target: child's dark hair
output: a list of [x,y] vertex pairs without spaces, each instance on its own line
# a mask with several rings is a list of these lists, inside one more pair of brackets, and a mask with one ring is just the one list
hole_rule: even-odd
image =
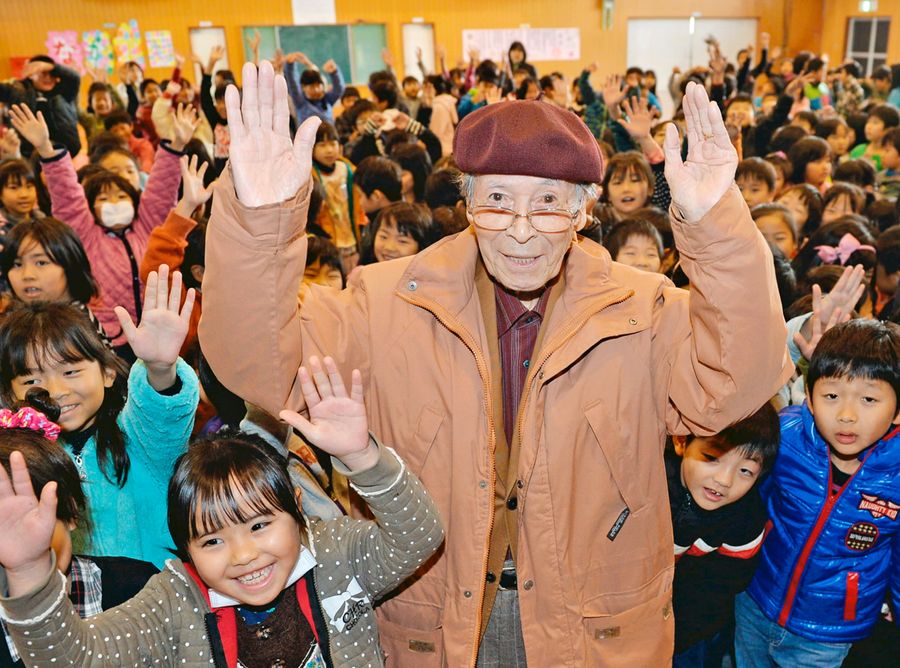
[[[833,222],[823,225],[811,235],[792,262],[799,281],[803,280],[808,272],[814,267],[820,266],[823,262],[818,255],[817,246],[837,246],[844,235],[849,233],[862,245],[869,245],[874,247],[876,241],[869,227],[864,223],[848,216],[843,216]],[[873,252],[862,250],[857,250],[844,262],[844,266],[851,266],[860,264],[871,267],[875,265]]]
[[869,117],[876,117],[882,121],[886,130],[894,127],[900,126],[900,111],[895,107],[889,104],[881,104],[876,106],[869,111]]
[[862,213],[881,233],[892,227],[900,223],[900,218],[898,218],[898,204],[888,199],[877,199],[870,202],[864,209]]
[[359,99],[345,112],[348,116],[348,120],[355,126],[356,121],[361,114],[368,112],[376,111],[376,106],[371,100],[363,99]]
[[804,128],[796,125],[785,125],[776,130],[771,139],[769,144],[768,151],[774,153],[781,152],[787,155],[794,144],[808,136],[808,134]]
[[87,177],[83,184],[85,197],[93,215],[94,207],[97,198],[103,191],[112,186],[116,186],[131,198],[136,214],[140,203],[140,193],[124,178],[110,171],[105,170]]
[[286,466],[286,459],[258,436],[224,429],[212,437],[194,441],[175,463],[174,472],[169,482],[167,500],[168,527],[174,543],[176,555],[185,562],[190,562],[188,547],[192,540],[230,525],[247,522],[254,517],[280,511],[288,513],[297,523],[302,541],[305,524]]
[[[771,164],[775,170],[781,174],[782,179],[782,183],[787,183],[792,170],[792,165],[789,159],[784,154],[779,152],[780,153],[770,153],[765,156],[764,159],[767,163]],[[776,182],[777,180],[777,173],[776,174]]]
[[744,177],[748,178],[752,181],[757,181],[765,184],[770,192],[774,193],[777,176],[773,165],[762,158],[758,157],[750,157],[740,161],[736,169],[735,178],[736,181]]
[[346,277],[341,260],[340,253],[333,242],[323,237],[308,234],[307,239],[308,244],[307,251],[306,266],[308,267],[318,261],[321,266],[329,266],[339,271],[342,279],[342,287],[346,287]]
[[880,143],[881,148],[885,148],[889,145],[893,145],[895,151],[900,152],[900,128],[895,127],[887,131],[883,136]]
[[207,222],[205,221],[200,223],[187,235],[184,256],[181,267],[181,271],[183,278],[183,284],[185,289],[193,288],[198,291],[202,288],[199,280],[194,276],[192,271],[193,267],[198,266],[205,269],[205,244],[206,238]]
[[140,173],[141,167],[136,156],[131,151],[124,147],[125,141],[116,136],[111,133],[102,133],[103,136],[98,135],[99,139],[92,140],[90,147],[90,160],[92,164],[98,164],[111,154],[117,154],[128,158],[134,165],[136,170]]
[[830,204],[842,197],[847,197],[852,213],[860,213],[866,205],[866,194],[859,186],[848,182],[836,182],[827,190],[823,198],[823,209],[827,209]]
[[661,237],[665,249],[675,248],[674,235],[672,230],[671,221],[665,210],[652,206],[646,206],[629,213],[623,217],[622,221],[635,220],[642,220],[648,222],[654,226]]
[[453,207],[465,200],[458,186],[460,172],[456,169],[448,168],[433,171],[426,180],[424,195],[425,202],[432,210],[442,206]]
[[83,311],[72,305],[50,302],[38,302],[17,305],[6,314],[0,325],[0,397],[9,405],[15,401],[11,382],[17,377],[31,373],[27,362],[37,363],[39,367],[47,363],[76,363],[84,361],[98,362],[102,370],[114,373],[113,386],[105,389],[103,400],[95,419],[97,457],[105,476],[112,482],[111,469],[117,485],[122,488],[127,480],[130,462],[125,446],[124,436],[117,423],[117,419],[127,399],[127,374],[124,364],[101,340],[94,325]]
[[357,100],[361,98],[361,96],[358,88],[354,86],[345,86],[343,90],[340,99],[343,106],[344,101],[350,98],[356,98]]
[[70,298],[86,305],[98,294],[98,286],[92,274],[90,264],[80,239],[70,226],[52,217],[18,223],[3,239],[4,248],[0,257],[0,273],[7,276],[15,263],[22,244],[28,240],[32,240],[40,246],[49,258],[63,269]]
[[806,222],[803,227],[802,234],[808,236],[818,229],[821,223],[822,214],[824,209],[821,195],[815,187],[809,184],[801,183],[800,184],[790,185],[779,194],[779,198],[783,197],[789,193],[796,192],[801,200],[806,206],[808,214]]
[[147,79],[142,80],[139,86],[139,90],[141,97],[145,96],[146,90],[150,85],[154,85],[160,86],[159,82],[154,79],[150,78],[145,78]]
[[396,85],[392,79],[380,79],[370,86],[371,91],[376,100],[386,104],[386,108],[396,108],[399,94]]
[[399,164],[402,170],[409,171],[413,178],[413,191],[416,202],[422,202],[424,198],[427,179],[432,170],[432,161],[427,151],[416,143],[401,143],[393,146],[390,153],[390,158]]
[[632,173],[638,174],[648,185],[648,201],[654,190],[655,184],[655,178],[649,164],[642,154],[636,151],[629,151],[614,154],[606,167],[602,184],[602,190],[601,201],[609,202],[609,183],[618,176],[628,177]]
[[319,126],[316,133],[315,143],[326,142],[339,142],[339,135],[334,125],[324,120]]
[[876,250],[877,262],[882,266],[886,273],[890,274],[900,271],[900,226],[895,225],[884,231],[879,237],[876,244]]
[[849,131],[849,127],[846,121],[841,116],[836,116],[818,121],[815,132],[816,136],[827,140],[830,136],[834,135],[839,127],[844,127]]
[[795,244],[799,244],[800,240],[795,217],[788,207],[780,203],[773,202],[769,203],[762,203],[754,206],[751,210],[751,216],[754,222],[765,216],[778,216],[788,227],[792,234]]
[[861,188],[874,187],[876,183],[876,172],[873,165],[867,161],[862,159],[851,159],[838,164],[832,175],[832,179],[836,186],[839,182],[855,184]]
[[621,249],[632,236],[641,236],[651,239],[656,246],[660,260],[663,258],[664,252],[663,240],[657,228],[650,222],[644,219],[631,219],[615,224],[603,239],[603,245],[609,252],[612,259],[616,260]]
[[88,113],[95,114],[93,107],[93,96],[98,93],[109,93],[113,108],[118,108],[116,101],[116,97],[113,93],[113,88],[107,83],[94,81],[89,87],[87,93],[87,105],[86,109]]
[[790,181],[795,184],[804,183],[806,178],[806,169],[808,164],[822,159],[830,154],[830,147],[826,140],[819,137],[811,136],[806,136],[795,143],[790,149],[788,153],[788,157],[792,164],[793,170],[790,176]]
[[893,323],[864,319],[854,319],[838,325],[826,331],[817,345],[809,364],[806,381],[807,393],[811,394],[817,381],[826,378],[881,380],[890,384],[896,396],[900,399],[900,326]]
[[402,198],[402,176],[400,166],[389,159],[378,156],[371,156],[362,160],[358,166],[354,176],[354,182],[367,196],[371,196],[375,190],[381,191],[389,201],[396,202]]
[[18,186],[28,184],[34,184],[36,180],[29,164],[25,160],[19,159],[6,161],[0,164],[0,192],[10,184]]
[[773,263],[777,287],[783,312],[787,310],[795,300],[797,292],[797,282],[795,273],[790,263],[790,259],[786,257],[779,247],[770,242],[767,242],[773,257]]
[[130,114],[125,110],[120,109],[112,112],[104,118],[104,128],[109,131],[114,127],[118,125],[134,125],[134,121]]
[[762,474],[769,471],[775,462],[780,443],[780,424],[777,412],[770,403],[766,402],[761,408],[748,417],[712,436],[704,438],[707,443],[722,450],[730,450],[736,447],[746,457],[759,462]]
[[803,119],[810,126],[812,134],[817,136],[818,123],[819,123],[816,113],[812,111],[805,110],[796,113],[794,117],[796,119]]
[[[56,518],[67,524],[85,524],[88,520],[86,499],[78,471],[72,459],[60,445],[49,439],[40,431],[22,428],[0,428],[0,463],[10,476],[9,458],[13,451],[19,451],[24,458],[35,493],[39,497],[45,485],[52,481],[57,483],[56,495],[57,499]],[[59,419],[59,408],[43,388],[35,388],[28,391],[25,400],[16,404],[12,409],[32,408],[44,414],[52,423]]]
[[383,208],[376,217],[373,223],[367,226],[362,244],[360,264],[371,264],[376,262],[374,251],[374,240],[382,224],[389,219],[393,220],[397,230],[401,234],[412,237],[417,243],[419,253],[443,237],[443,229],[434,222],[429,209],[423,205],[400,202],[395,202]]

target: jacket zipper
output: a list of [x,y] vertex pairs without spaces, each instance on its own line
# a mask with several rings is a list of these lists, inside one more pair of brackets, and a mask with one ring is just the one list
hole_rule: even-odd
[[826,492],[828,497],[802,550],[794,568],[777,622],[781,627],[786,627],[799,587],[807,563],[814,547],[834,507],[862,468],[868,458],[876,447],[872,447],[861,462],[859,466],[837,494],[832,494],[832,473],[830,455],[827,459],[828,469],[828,478]]
[[[483,400],[489,427],[489,498],[493,504],[495,492],[495,459],[494,450],[496,445],[493,409],[490,394],[490,376],[486,361],[478,348],[474,338],[468,330],[456,319],[444,314],[444,309],[430,300],[423,300],[400,293],[403,299],[430,312],[449,330],[457,334],[474,355],[480,376],[482,380]],[[476,609],[472,657],[469,666],[476,666],[482,618],[482,609],[486,586],[486,579],[483,575],[487,572],[491,537],[493,529],[494,512],[492,507],[489,516],[489,521],[483,553],[480,590]]]

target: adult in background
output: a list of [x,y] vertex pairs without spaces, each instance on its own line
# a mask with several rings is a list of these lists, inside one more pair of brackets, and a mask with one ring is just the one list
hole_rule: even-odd
[[[42,112],[50,131],[50,138],[53,143],[63,145],[74,158],[81,149],[81,143],[78,133],[78,111],[77,106],[80,83],[80,75],[74,70],[57,63],[47,55],[37,55],[30,59],[23,70],[21,79],[10,83],[0,83],[0,102],[10,107],[14,104],[22,104],[28,106],[35,115]],[[23,138],[21,144],[21,152],[24,158],[29,158],[35,148]]]
[[362,370],[373,432],[394,444],[434,497],[446,525],[446,545],[405,590],[379,605],[380,642],[392,665],[416,666],[535,666],[658,666],[670,663],[673,647],[671,596],[674,551],[662,451],[666,433],[709,435],[756,411],[788,377],[791,370],[770,253],[733,182],[737,158],[719,112],[700,85],[689,85],[685,100],[690,151],[684,163],[674,125],[666,136],[666,176],[671,188],[673,229],[692,292],[675,289],[664,277],[613,263],[604,248],[575,234],[586,223],[585,204],[602,174],[602,158],[588,129],[572,113],[541,102],[502,102],[477,111],[460,123],[453,151],[463,174],[470,227],[414,256],[363,267],[343,291],[312,290],[299,305],[294,296],[304,271],[307,241],[304,231],[317,120],[309,120],[290,141],[286,83],[265,63],[243,67],[243,101],[232,86],[225,95],[232,138],[230,161],[217,189],[208,234],[201,342],[216,375],[236,394],[274,414],[285,408],[305,410],[296,370],[309,356],[332,350],[341,374]]

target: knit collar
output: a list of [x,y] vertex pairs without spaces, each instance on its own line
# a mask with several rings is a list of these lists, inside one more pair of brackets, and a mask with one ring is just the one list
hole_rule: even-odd
[[[309,571],[317,565],[316,559],[310,551],[301,545],[300,553],[293,569],[284,587],[286,589],[294,584],[304,576]],[[241,605],[241,602],[226,595],[220,593],[211,588],[208,589],[210,608],[214,610],[225,607],[233,607]]]

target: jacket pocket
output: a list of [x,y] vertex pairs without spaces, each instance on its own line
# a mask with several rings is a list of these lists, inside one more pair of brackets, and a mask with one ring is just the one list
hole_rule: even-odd
[[632,515],[644,507],[647,501],[646,491],[640,489],[638,476],[634,475],[635,458],[633,453],[627,452],[614,420],[610,419],[609,411],[601,401],[585,409],[585,416],[604,456],[612,478],[625,504]]
[[400,443],[398,449],[412,472],[420,478],[443,421],[445,417],[428,406],[424,406],[420,412],[409,448]]
[[442,629],[438,628],[429,631],[415,629],[385,620],[382,616],[378,623],[381,646],[385,656],[385,665],[389,668],[407,666],[415,666],[419,668],[439,667],[443,665],[444,659]]
[[615,666],[665,666],[670,664],[674,646],[674,619],[672,605],[671,571],[665,571],[634,595],[647,599],[617,614],[608,614],[604,611],[616,606],[604,600],[606,596],[602,595],[591,601],[586,601],[583,607],[584,643],[586,648],[585,665],[610,667]]
[[844,621],[852,621],[856,619],[856,611],[858,599],[859,585],[859,572],[848,572],[846,576],[846,587],[844,605]]

